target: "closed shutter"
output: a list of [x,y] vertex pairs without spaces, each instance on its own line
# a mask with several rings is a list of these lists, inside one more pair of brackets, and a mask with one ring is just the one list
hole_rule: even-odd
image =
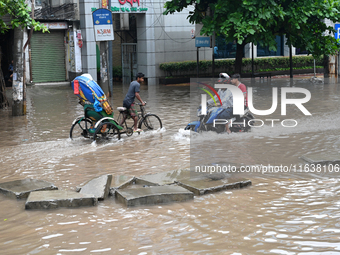
[[65,81],[66,77],[65,57],[64,34],[64,30],[50,30],[50,33],[34,32],[31,41],[32,70],[32,77],[34,83],[45,82],[58,82]]

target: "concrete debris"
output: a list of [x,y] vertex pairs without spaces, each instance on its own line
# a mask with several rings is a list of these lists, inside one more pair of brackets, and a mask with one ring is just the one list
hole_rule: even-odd
[[21,198],[26,198],[29,196],[30,192],[36,191],[47,190],[57,190],[58,188],[53,184],[49,182],[40,180],[32,179],[22,179],[24,180],[19,180],[2,183],[0,185],[0,193],[12,198],[23,199]]
[[92,195],[98,198],[98,200],[103,200],[108,197],[110,191],[110,187],[112,182],[112,176],[113,175],[109,174],[107,175],[103,175],[91,180],[88,182],[82,187],[80,189],[79,193],[83,194]]
[[182,202],[194,199],[194,194],[186,189],[178,186],[166,185],[168,186],[160,186],[144,187],[133,189],[125,189],[116,191],[116,196],[119,202],[123,203],[128,207],[144,205],[152,205],[165,203],[176,202]]
[[97,197],[91,195],[83,194],[72,191],[64,191],[57,190],[53,191],[41,191],[31,192],[25,204],[25,209],[54,209],[62,207],[72,207],[93,206],[97,205],[98,201]]

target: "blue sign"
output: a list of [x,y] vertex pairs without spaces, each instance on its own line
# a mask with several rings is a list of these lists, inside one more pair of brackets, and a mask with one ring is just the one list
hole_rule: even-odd
[[335,35],[335,39],[340,39],[340,24],[335,24],[335,28],[336,32]]
[[111,11],[107,9],[101,8],[96,10],[92,13],[93,17],[93,19],[94,25],[112,25],[112,15]]
[[92,12],[95,37],[96,42],[97,41],[110,41],[114,40],[114,33],[112,21],[112,15],[111,11],[107,9],[102,8],[96,10]]
[[211,41],[210,37],[196,37],[195,40],[195,47],[211,47]]

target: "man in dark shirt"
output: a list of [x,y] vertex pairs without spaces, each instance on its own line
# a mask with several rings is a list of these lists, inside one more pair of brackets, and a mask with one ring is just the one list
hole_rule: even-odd
[[[137,111],[135,108],[134,101],[136,97],[141,103],[144,107],[145,104],[141,98],[139,94],[140,90],[140,85],[144,80],[144,74],[139,72],[136,76],[136,80],[131,82],[129,89],[127,93],[123,102],[123,107],[126,107],[134,121],[134,132],[139,132],[143,131],[141,129],[137,129],[138,115]],[[120,124],[121,126],[124,121],[126,121],[124,117],[122,121]]]

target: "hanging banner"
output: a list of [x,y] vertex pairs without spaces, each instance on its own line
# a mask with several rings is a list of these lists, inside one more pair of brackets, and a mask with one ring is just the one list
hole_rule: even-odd
[[102,8],[106,8],[107,10],[108,6],[108,0],[101,0],[102,6]]
[[96,10],[92,13],[93,19],[95,37],[96,42],[97,41],[110,41],[114,40],[114,32],[112,22],[112,14],[110,10],[101,8]]

